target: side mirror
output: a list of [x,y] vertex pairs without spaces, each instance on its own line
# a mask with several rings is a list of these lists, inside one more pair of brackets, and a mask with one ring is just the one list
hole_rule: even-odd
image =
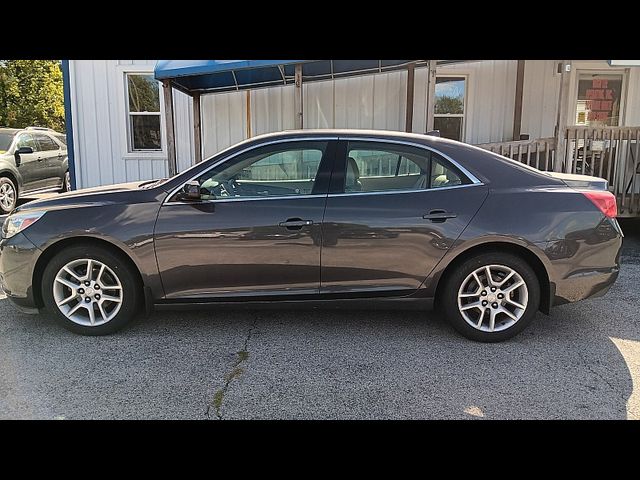
[[191,181],[186,183],[183,187],[182,191],[178,194],[178,199],[184,201],[196,201],[201,200],[200,185],[198,181]]
[[16,149],[15,153],[16,155],[27,154],[32,154],[33,152],[33,148],[28,146],[24,146],[17,149]]

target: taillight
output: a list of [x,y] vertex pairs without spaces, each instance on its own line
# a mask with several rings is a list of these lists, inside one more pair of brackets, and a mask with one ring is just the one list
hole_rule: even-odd
[[607,217],[612,218],[616,217],[617,213],[617,207],[616,198],[611,192],[607,191],[582,191],[583,194],[592,201],[593,204],[597,206],[600,211]]

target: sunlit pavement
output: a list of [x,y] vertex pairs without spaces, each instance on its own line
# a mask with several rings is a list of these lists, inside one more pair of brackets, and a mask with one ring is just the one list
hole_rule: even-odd
[[640,222],[623,224],[627,235],[620,278],[606,297],[555,308],[550,317],[539,314],[530,329],[509,342],[489,345],[470,342],[458,336],[442,319],[418,312],[278,311],[163,312],[137,322],[117,335],[95,338],[76,336],[56,326],[49,316],[30,316],[17,313],[6,300],[0,300],[0,418],[76,419],[81,418],[173,418],[218,419],[251,418],[421,418],[516,419],[521,418],[640,419]]

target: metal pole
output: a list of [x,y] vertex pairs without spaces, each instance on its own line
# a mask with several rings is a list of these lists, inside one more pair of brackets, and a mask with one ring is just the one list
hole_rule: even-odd
[[[565,134],[567,125],[569,98],[570,75],[571,69],[571,62],[566,60],[559,63],[558,66],[561,77],[558,99],[557,120],[555,129],[556,149],[556,157],[553,171],[560,172],[564,170],[570,173],[568,169],[569,165],[565,165],[567,152],[567,142],[565,138]],[[577,139],[574,148],[577,148]]]
[[302,79],[302,64],[295,64],[295,110],[296,114],[295,123],[295,129],[303,129],[303,102]]
[[193,93],[193,114],[194,120],[193,124],[194,132],[194,143],[195,163],[198,163],[202,161],[202,144],[201,121],[201,98],[199,93]]
[[513,140],[516,141],[520,140],[522,124],[523,93],[525,66],[526,60],[518,60],[517,63],[516,88],[515,93],[514,114],[513,131]]
[[426,132],[434,130],[434,118],[435,98],[436,70],[437,60],[429,60],[428,63],[427,91],[426,98]]
[[413,128],[413,111],[414,99],[415,69],[415,65],[416,64],[412,63],[407,66],[407,87],[406,96],[406,109],[405,132],[412,132]]
[[177,174],[176,150],[175,139],[174,119],[173,102],[173,90],[169,80],[164,80],[162,81],[164,92],[163,98],[164,96],[165,117],[167,140],[167,150],[168,168],[169,176],[171,177]]

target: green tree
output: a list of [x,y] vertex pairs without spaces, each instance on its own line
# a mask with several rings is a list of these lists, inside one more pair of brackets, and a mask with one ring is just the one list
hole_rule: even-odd
[[435,109],[435,114],[463,114],[463,97],[455,97],[443,95],[436,98]]
[[0,65],[0,127],[7,127],[22,128],[28,126],[35,126],[48,127],[61,132],[65,132],[63,88],[63,81],[60,61],[52,60],[1,60]]

